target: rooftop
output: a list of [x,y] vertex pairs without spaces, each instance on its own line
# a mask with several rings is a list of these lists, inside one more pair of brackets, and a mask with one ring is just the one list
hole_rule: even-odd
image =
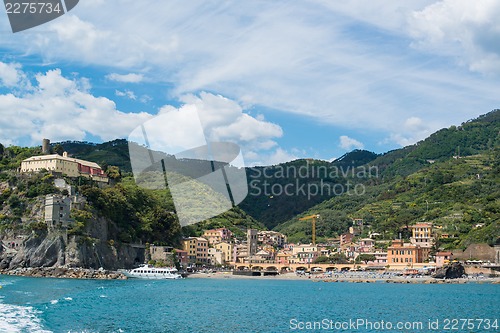
[[47,155],[33,156],[24,160],[23,161],[23,162],[34,161],[41,161],[57,159],[81,164],[82,165],[94,168],[101,169],[101,167],[96,163],[79,159],[75,158],[67,157],[56,154],[51,154],[53,155]]

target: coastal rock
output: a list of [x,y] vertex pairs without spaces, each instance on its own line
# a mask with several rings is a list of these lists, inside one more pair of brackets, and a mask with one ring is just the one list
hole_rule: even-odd
[[8,267],[11,269],[19,267],[49,267],[57,265],[62,265],[64,262],[65,243],[63,237],[59,234],[51,234],[47,235],[37,235],[28,238],[25,243],[17,252],[10,262]]
[[[66,267],[97,268],[102,267],[109,270],[128,269],[136,266],[145,261],[144,246],[140,245],[132,245],[116,242],[110,242],[105,238],[97,238],[104,235],[91,235],[96,237],[70,236],[67,236],[65,230],[53,230],[49,232],[45,231],[29,234],[31,235],[21,234],[25,239],[21,245],[13,251],[6,251],[0,252],[0,269],[4,270],[6,269],[13,270],[18,268],[37,267]],[[99,227],[94,226],[93,231],[102,233],[101,227],[107,222],[101,219],[95,222]],[[12,238],[19,236],[14,234],[9,236]]]
[[465,269],[461,263],[455,262],[444,266],[436,271],[432,276],[433,278],[442,279],[455,279],[463,277],[465,274]]

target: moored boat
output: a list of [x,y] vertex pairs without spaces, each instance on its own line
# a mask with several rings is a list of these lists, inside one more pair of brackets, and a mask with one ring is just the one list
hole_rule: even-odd
[[173,267],[154,267],[150,265],[142,265],[134,269],[128,270],[123,270],[122,273],[129,278],[148,279],[178,279],[182,278],[177,269]]

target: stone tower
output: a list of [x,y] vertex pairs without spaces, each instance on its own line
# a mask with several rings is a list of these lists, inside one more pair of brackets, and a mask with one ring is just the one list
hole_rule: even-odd
[[50,154],[50,140],[48,139],[43,139],[42,142],[42,152],[45,156],[46,155]]
[[257,230],[253,229],[248,229],[247,232],[247,248],[248,256],[250,256],[254,255],[257,251]]

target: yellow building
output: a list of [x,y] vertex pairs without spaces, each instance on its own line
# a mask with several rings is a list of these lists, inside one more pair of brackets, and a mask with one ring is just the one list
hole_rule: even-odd
[[209,258],[208,253],[208,242],[205,238],[197,237],[190,237],[183,240],[183,250],[188,251],[188,258],[190,263],[207,263]]
[[196,261],[196,239],[195,237],[192,237],[185,239],[182,241],[183,245],[183,250],[187,252],[188,257],[188,261],[191,263],[195,263]]
[[233,244],[225,242],[222,242],[215,245],[214,244],[214,248],[221,251],[224,255],[224,260],[227,264],[228,263],[233,261]]
[[99,165],[93,162],[68,157],[66,152],[61,156],[57,154],[36,156],[31,157],[26,159],[21,162],[20,172],[23,173],[40,172],[41,170],[45,170],[66,175],[70,177],[77,177],[81,176],[102,182],[108,182],[108,178]]
[[418,223],[412,226],[411,225],[412,231],[412,236],[410,240],[412,244],[421,246],[422,247],[432,247],[434,242],[433,227],[433,223]]

